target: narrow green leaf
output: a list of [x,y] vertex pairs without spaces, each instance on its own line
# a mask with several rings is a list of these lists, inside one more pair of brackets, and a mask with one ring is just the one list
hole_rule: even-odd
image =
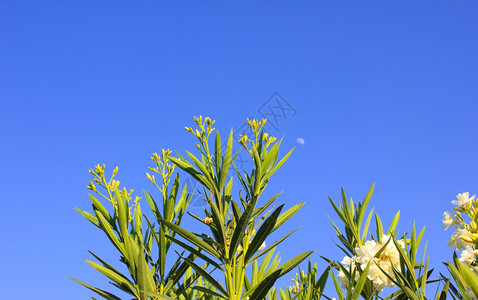
[[88,220],[95,225],[95,226],[100,227],[98,219],[95,215],[88,212],[82,210],[78,208],[75,208],[75,211],[79,212],[81,214]]
[[305,202],[302,202],[290,208],[279,216],[273,230],[271,232],[275,231],[277,229],[288,220],[304,206]]
[[459,270],[467,284],[472,289],[474,294],[478,296],[478,276],[473,272],[469,266],[465,264],[460,261],[456,261],[456,264]]
[[252,263],[253,262],[276,247],[279,244],[292,234],[294,232],[299,229],[297,228],[288,233],[272,244],[268,246],[260,252],[258,253],[249,260],[248,264]]
[[184,238],[197,246],[201,249],[207,252],[212,255],[216,258],[219,259],[222,257],[219,252],[210,245],[203,240],[198,237],[194,234],[183,228],[175,224],[165,221],[162,223],[164,224],[175,232],[180,235]]
[[366,220],[363,231],[362,236],[362,243],[365,243],[368,233],[368,231],[371,219],[373,215],[373,209],[372,209],[369,214]]
[[89,193],[90,200],[91,198],[93,208],[94,210],[98,210],[103,216],[111,225],[112,222],[112,218],[108,211],[99,200],[98,200],[93,196],[90,194]]
[[229,257],[232,257],[233,255],[237,250],[237,249],[241,242],[246,230],[250,220],[258,198],[256,195],[249,203],[243,214],[241,216],[239,220],[237,221],[237,225],[232,236],[230,244],[229,253]]
[[118,284],[118,285],[127,287],[133,294],[135,290],[135,289],[127,279],[125,279],[123,275],[121,275],[114,271],[110,269],[100,265],[94,262],[87,260],[87,263],[91,266],[96,270],[110,279]]
[[95,292],[101,296],[108,300],[120,300],[122,299],[116,296],[115,295],[103,290],[92,286],[81,281],[71,277],[66,277],[75,281],[91,290]]
[[206,261],[206,262],[223,271],[224,272],[223,268],[216,262],[215,261],[204,254],[200,252],[200,250],[194,248],[173,237],[169,236],[167,236],[167,237],[180,246],[186,250],[201,258]]
[[376,213],[375,212],[376,229],[376,237],[378,242],[380,242],[382,238],[383,234],[383,226],[380,218],[378,214]]
[[264,279],[257,287],[252,290],[254,291],[252,294],[249,299],[252,300],[260,300],[264,299],[269,291],[276,281],[281,275],[281,271],[280,269],[275,271]]
[[187,161],[172,157],[169,157],[170,162],[171,161],[181,169],[187,173],[192,176],[199,182],[208,188],[212,190],[214,190],[213,189],[206,177],[202,174],[188,162]]
[[364,287],[365,283],[367,279],[368,272],[370,265],[370,263],[368,263],[366,267],[363,271],[358,280],[357,284],[353,290],[352,296],[352,300],[357,300],[362,292],[362,290]]
[[282,204],[266,219],[251,242],[245,255],[244,259],[246,264],[249,260],[261,246],[267,237],[272,231],[275,226],[278,219],[280,213],[284,205]]
[[96,210],[95,209],[95,213],[99,221],[100,226],[106,234],[110,240],[121,253],[125,256],[126,256],[125,245],[121,242],[119,240],[115,233],[112,230],[111,226],[103,216],[101,213]]
[[309,256],[315,251],[308,251],[303,253],[302,253],[291,259],[286,262],[279,267],[281,270],[280,276],[282,276],[284,275],[294,268]]
[[360,228],[361,223],[367,207],[373,193],[375,184],[374,182],[369,190],[366,195],[362,203],[360,212],[358,216],[358,220],[359,228]]
[[224,296],[228,297],[229,296],[227,291],[223,288],[221,284],[220,284],[207,272],[188,258],[184,257],[182,257],[185,261],[186,262],[198,273],[208,282],[221,292]]
[[104,267],[114,272],[119,276],[121,276],[124,280],[130,284],[130,286],[133,286],[133,283],[124,275],[112,266],[95,254],[92,251],[88,250],[88,252],[92,255],[99,261],[103,264]]
[[392,235],[395,231],[399,220],[400,215],[400,211],[398,211],[394,217],[390,226],[387,232],[388,235]]
[[222,190],[223,185],[224,186],[230,166],[231,166],[233,159],[231,159],[232,155],[233,141],[233,133],[232,129],[231,129],[228,140],[226,150],[226,154],[223,160],[220,174],[218,184],[218,188]]
[[222,298],[224,299],[224,296],[218,293],[204,287],[200,286],[195,286],[191,289],[197,290],[203,293],[211,295],[215,297]]
[[294,150],[294,148],[292,148],[277,164],[267,175],[267,177],[269,177],[273,175],[287,160]]

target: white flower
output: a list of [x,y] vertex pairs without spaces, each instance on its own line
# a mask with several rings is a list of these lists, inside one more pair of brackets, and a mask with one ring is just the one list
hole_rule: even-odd
[[[361,269],[364,270],[370,261],[369,270],[367,276],[373,283],[375,288],[379,291],[383,290],[387,286],[394,286],[394,283],[379,269],[382,268],[390,277],[395,278],[392,265],[400,271],[400,258],[398,250],[395,245],[390,236],[384,234],[380,242],[372,241],[368,241],[360,247],[355,249],[356,256],[352,257],[345,256],[341,264],[349,266],[348,270],[352,273],[356,265],[360,265]],[[349,281],[343,271],[339,271],[338,278],[341,282],[344,288],[348,288]],[[378,258],[374,256],[386,245],[384,250]],[[399,240],[399,244],[402,248],[406,245],[403,240]],[[360,275],[358,271],[354,274],[357,281]]]
[[258,249],[258,251],[260,251],[266,248],[266,245],[265,240]]
[[474,262],[475,260],[475,250],[470,246],[463,250],[461,254],[459,259],[461,262],[470,263],[470,264]]
[[475,199],[475,195],[473,195],[470,199],[469,196],[469,192],[464,192],[466,193],[458,194],[457,196],[457,200],[452,201],[452,204],[459,206],[463,206],[467,205],[467,204]]
[[453,220],[450,213],[447,211],[446,210],[443,214],[444,218],[442,220],[443,224],[443,228],[444,226],[446,231],[447,230],[449,226],[453,225]]
[[[257,251],[260,251],[266,248],[266,245],[265,240],[258,249]],[[243,251],[243,248],[240,244],[237,249],[238,254],[239,253]]]
[[467,242],[462,239],[462,237],[470,237],[471,233],[467,230],[463,229],[458,229],[451,237],[448,241],[448,246],[452,248],[454,248],[458,251],[464,249],[468,249],[466,248],[472,247],[472,244]]

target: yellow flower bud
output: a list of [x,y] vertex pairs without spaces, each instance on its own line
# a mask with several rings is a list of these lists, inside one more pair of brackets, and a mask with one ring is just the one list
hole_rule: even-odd
[[148,179],[149,180],[154,183],[155,182],[154,178],[154,174],[152,177],[149,173],[146,173],[146,175]]
[[476,232],[478,228],[478,227],[475,221],[473,221],[470,223],[470,227],[472,232]]
[[113,169],[113,176],[112,176],[113,178],[116,174],[117,172],[118,174],[118,166],[115,166],[117,167]]
[[90,183],[87,187],[89,189],[93,191],[96,191],[96,188],[93,182],[91,180]]

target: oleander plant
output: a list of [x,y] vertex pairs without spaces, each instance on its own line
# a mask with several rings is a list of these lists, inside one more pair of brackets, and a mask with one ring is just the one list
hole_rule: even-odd
[[[96,165],[90,172],[93,178],[87,187],[90,191],[91,210],[75,209],[104,234],[119,254],[119,263],[108,262],[90,250],[93,260],[87,260],[88,264],[108,279],[112,289],[105,290],[76,278],[71,278],[91,291],[103,299],[182,299],[274,300],[353,299],[478,299],[478,264],[476,260],[478,240],[478,200],[466,193],[458,194],[451,212],[444,212],[443,225],[447,230],[451,225],[455,228],[448,245],[460,253],[453,253],[453,258],[445,263],[449,275],[435,275],[429,263],[424,236],[425,229],[417,229],[413,223],[410,231],[399,233],[399,211],[385,228],[379,215],[368,208],[375,186],[370,188],[363,201],[355,202],[347,197],[343,188],[341,201],[329,200],[336,216],[329,217],[337,238],[335,244],[342,256],[329,258],[318,254],[319,264],[312,260],[313,250],[301,253],[286,261],[282,261],[279,252],[283,241],[298,229],[284,233],[281,226],[294,216],[306,203],[302,203],[289,207],[277,203],[281,192],[265,193],[270,179],[288,159],[294,149],[281,156],[279,152],[281,142],[264,130],[265,120],[247,120],[249,129],[235,142],[232,129],[224,140],[214,126],[215,121],[201,117],[194,117],[195,127],[185,127],[195,140],[194,151],[175,152],[166,149],[152,155],[153,165],[145,175],[156,191],[152,193],[145,191],[142,196],[134,195],[134,191],[122,186],[116,178],[118,166],[109,173],[104,165]],[[251,170],[238,169],[235,161],[240,152],[249,156],[253,164]],[[193,214],[188,208],[194,195],[203,200],[202,215]],[[291,286],[277,287],[278,279],[287,275],[292,281]],[[190,228],[182,224],[183,217],[191,218],[198,225]],[[194,188],[184,184],[186,176],[194,178],[197,184]],[[145,200],[148,207],[143,213],[142,206]],[[295,269],[295,276],[288,274]]]

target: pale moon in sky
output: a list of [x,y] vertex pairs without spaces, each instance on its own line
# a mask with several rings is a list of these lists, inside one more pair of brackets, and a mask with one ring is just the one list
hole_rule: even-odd
[[297,138],[297,140],[296,140],[299,144],[304,145],[305,144],[305,140],[302,138]]

